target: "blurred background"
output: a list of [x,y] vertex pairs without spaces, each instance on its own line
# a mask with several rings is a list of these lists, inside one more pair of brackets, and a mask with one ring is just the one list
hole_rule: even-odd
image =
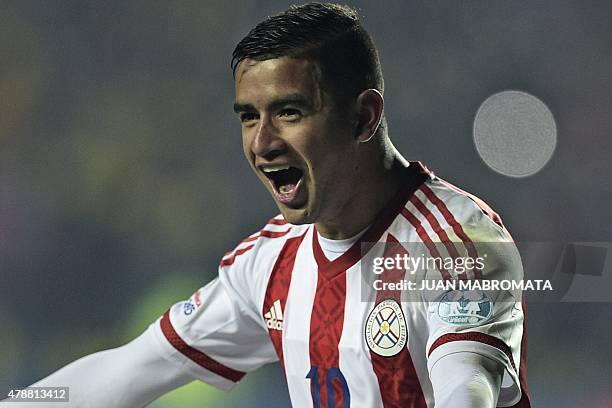
[[[187,297],[215,276],[219,258],[245,236],[259,229],[277,211],[270,197],[259,184],[242,155],[239,124],[232,111],[233,82],[229,65],[233,47],[258,21],[289,6],[282,1],[50,1],[0,1],[0,328],[0,392],[28,385],[73,360],[98,350],[119,346],[138,335],[172,304]],[[407,158],[421,160],[442,177],[483,198],[500,213],[517,241],[612,242],[612,2],[576,1],[511,1],[355,2],[380,51],[386,82],[386,110],[393,142]],[[529,381],[534,407],[612,407],[611,303],[546,302],[529,305]],[[491,94],[510,89],[528,92],[544,102],[555,117],[558,135],[556,151],[544,169],[527,178],[509,178],[493,171],[478,157],[472,136],[473,120],[480,104]],[[277,364],[248,376],[229,395],[195,382],[156,401],[152,407],[284,407],[289,405],[283,374]]]

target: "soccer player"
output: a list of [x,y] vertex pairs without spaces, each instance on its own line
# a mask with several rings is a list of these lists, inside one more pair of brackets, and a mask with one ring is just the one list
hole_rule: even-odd
[[[267,363],[281,361],[294,407],[530,407],[526,386],[524,315],[520,299],[495,297],[480,291],[476,297],[459,290],[442,290],[435,299],[420,296],[421,301],[409,301],[406,291],[384,290],[364,296],[365,260],[378,255],[416,255],[413,243],[422,243],[431,259],[475,253],[477,242],[487,242],[492,255],[481,267],[460,273],[444,265],[424,269],[426,276],[437,276],[441,282],[506,274],[514,278],[522,273],[520,258],[498,215],[480,200],[438,178],[421,163],[406,161],[390,142],[383,110],[383,78],[376,48],[354,9],[345,6],[314,3],[292,8],[257,25],[234,49],[232,64],[235,81],[235,111],[241,123],[244,154],[258,178],[269,191],[281,212],[221,258],[218,277],[197,291],[188,300],[175,304],[132,343],[88,356],[68,365],[34,385],[38,386],[70,386],[70,406],[105,407],[140,407],[177,387],[197,379],[228,390],[246,374]],[[380,277],[414,277],[403,268],[385,265]]]

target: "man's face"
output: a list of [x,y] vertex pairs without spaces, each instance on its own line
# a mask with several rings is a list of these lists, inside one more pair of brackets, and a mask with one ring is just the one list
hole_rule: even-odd
[[356,157],[358,142],[355,137],[354,126],[348,118],[346,111],[338,108],[328,93],[322,89],[316,64],[308,60],[283,57],[264,61],[244,60],[239,65],[236,74],[236,98],[235,109],[241,121],[244,153],[256,174],[271,193],[281,212],[288,221],[295,224],[321,222],[333,222],[349,203],[355,183]]

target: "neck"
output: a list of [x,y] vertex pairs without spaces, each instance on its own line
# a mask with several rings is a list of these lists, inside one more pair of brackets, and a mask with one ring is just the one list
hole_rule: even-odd
[[318,232],[325,238],[339,240],[352,237],[374,222],[380,212],[397,193],[403,183],[402,178],[408,163],[391,145],[389,151],[383,153],[379,160],[375,161],[376,165],[366,171],[362,171],[354,185],[353,193],[342,208],[334,215],[315,224]]

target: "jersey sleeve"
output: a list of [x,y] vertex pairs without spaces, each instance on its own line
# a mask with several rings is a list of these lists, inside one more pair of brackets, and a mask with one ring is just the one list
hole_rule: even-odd
[[431,295],[430,300],[426,302],[426,316],[429,334],[426,347],[428,362],[428,370],[431,376],[432,369],[442,358],[451,354],[467,352],[482,355],[499,362],[505,369],[497,406],[511,406],[518,402],[521,397],[521,381],[519,376],[524,318],[520,290],[503,290],[498,286],[487,284],[494,282],[519,282],[523,275],[522,263],[516,246],[503,226],[497,223],[482,212],[476,211],[462,226],[467,236],[472,237],[473,241],[468,244],[472,246],[473,254],[480,259],[480,265],[464,286],[459,285],[458,277],[454,288],[446,288]]
[[271,342],[267,330],[257,312],[252,297],[253,285],[243,281],[249,274],[248,268],[249,263],[247,258],[228,267],[220,267],[218,277],[205,286],[197,290],[189,299],[175,304],[160,318],[147,329],[155,339],[159,351],[164,357],[178,365],[195,378],[219,388],[227,390],[233,387],[246,373],[278,359]]

